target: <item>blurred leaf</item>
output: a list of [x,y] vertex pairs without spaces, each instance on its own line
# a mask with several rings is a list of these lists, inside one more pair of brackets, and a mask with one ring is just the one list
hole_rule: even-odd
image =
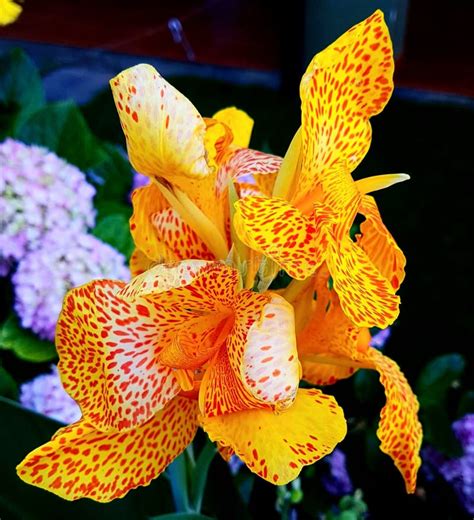
[[41,79],[35,66],[26,54],[20,49],[14,49],[0,57],[0,138],[14,134],[17,128],[19,128],[25,119],[44,104],[44,94]]
[[467,414],[474,413],[474,390],[469,390],[463,394],[460,400],[457,413],[457,417],[462,417]]
[[209,467],[217,452],[216,447],[208,438],[198,457],[194,468],[191,483],[191,491],[192,503],[196,511],[200,511],[201,507],[209,470]]
[[102,143],[103,159],[99,163],[95,165],[92,172],[88,172],[91,181],[96,188],[95,204],[99,204],[103,201],[108,201],[113,200],[123,203],[128,202],[129,194],[131,190],[133,179],[132,169],[126,157],[125,152],[121,152],[116,146],[106,142]]
[[456,457],[462,454],[461,448],[452,430],[451,423],[451,418],[446,409],[440,406],[428,405],[423,408],[420,412],[420,418],[423,425],[423,433],[424,441],[437,449],[449,457]]
[[353,377],[354,390],[357,398],[360,402],[364,403],[373,401],[380,390],[379,387],[379,376],[377,372],[373,370],[359,369]]
[[0,396],[9,397],[7,398],[16,399],[18,395],[18,388],[16,383],[12,376],[0,365]]
[[75,165],[84,172],[93,167],[106,159],[106,155],[99,142],[89,129],[79,109],[73,102],[67,101],[49,104],[38,110],[27,119],[16,134],[17,138],[29,144],[36,144],[48,148],[67,161]]
[[169,479],[176,510],[183,512],[187,512],[190,510],[190,506],[188,489],[187,466],[186,453],[184,452],[176,458],[174,460],[166,469],[166,474]]
[[118,213],[114,214],[108,215],[99,220],[92,232],[93,235],[112,246],[124,255],[128,259],[129,259],[134,249],[134,243],[129,230],[129,224],[128,219],[124,214]]
[[453,385],[463,374],[465,367],[465,361],[462,355],[456,353],[439,356],[427,363],[421,372],[416,385],[417,389],[416,393],[420,402],[421,407],[431,405],[441,406],[445,403],[448,391]]
[[0,348],[4,349],[11,350],[15,353],[17,357],[23,360],[33,362],[43,362],[55,359],[57,355],[54,343],[46,340],[39,339],[36,335],[20,326],[16,317],[12,313],[3,324],[0,329]]

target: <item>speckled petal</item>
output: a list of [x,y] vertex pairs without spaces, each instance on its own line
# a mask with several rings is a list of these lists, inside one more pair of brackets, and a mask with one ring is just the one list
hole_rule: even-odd
[[136,248],[132,254],[130,258],[129,269],[130,267],[131,276],[134,277],[139,275],[143,273],[152,267],[156,263],[144,254],[140,249]]
[[270,482],[279,485],[286,484],[298,476],[302,467],[313,463],[330,453],[345,436],[347,429],[342,409],[338,406],[333,397],[322,394],[319,390],[299,390],[294,404],[282,413],[277,414],[270,410],[251,410],[238,412],[222,416],[200,418],[202,426],[212,440],[220,442],[234,450],[236,455],[255,473]]
[[341,161],[352,172],[367,153],[371,140],[371,129],[369,118],[377,114],[383,109],[391,95],[393,88],[393,54],[390,36],[381,11],[378,10],[371,16],[349,30],[323,51],[317,54],[310,63],[301,81],[303,164],[294,200],[303,197],[314,189],[315,185],[326,175],[327,169],[332,167],[335,161]]
[[406,260],[403,253],[384,224],[374,199],[370,196],[364,196],[359,211],[366,219],[361,225],[360,229],[362,234],[358,239],[358,243],[367,254],[370,259],[384,277],[389,280],[393,288],[397,290],[403,281],[405,276],[405,270]]
[[26,482],[51,492],[67,500],[74,500],[85,497],[100,502],[108,502],[122,497],[129,491],[139,486],[146,486],[164,470],[187,446],[193,440],[197,427],[197,408],[196,401],[179,397],[174,399],[146,423],[135,429],[125,432],[101,432],[85,421],[79,422],[58,431],[51,441],[31,452],[17,467],[18,476]]
[[233,137],[232,144],[237,147],[247,148],[250,142],[254,121],[246,112],[235,107],[229,107],[220,110],[213,115],[212,118],[221,122],[222,122],[228,126],[232,132]]
[[210,173],[205,157],[204,137],[206,132],[206,126],[199,113],[189,100],[168,83],[151,65],[139,64],[122,72],[110,81],[115,102],[127,143],[128,153],[132,164],[138,172],[153,177],[163,177],[173,182],[173,178],[186,177],[205,177]]
[[293,277],[299,280],[304,279],[311,275],[322,262],[324,258],[325,249],[321,239],[325,234],[317,232],[316,222],[304,215],[290,204],[282,199],[251,196],[236,202],[235,209],[234,226],[239,237],[246,245],[270,258]]
[[67,295],[57,324],[56,345],[60,359],[59,368],[64,388],[80,405],[84,418],[98,429],[104,431],[115,429],[122,430],[133,428],[149,419],[179,392],[179,386],[170,368],[159,365],[157,357],[162,347],[160,340],[162,333],[155,322],[156,310],[141,299],[129,300],[117,295],[125,284],[112,281],[98,280],[72,290]]

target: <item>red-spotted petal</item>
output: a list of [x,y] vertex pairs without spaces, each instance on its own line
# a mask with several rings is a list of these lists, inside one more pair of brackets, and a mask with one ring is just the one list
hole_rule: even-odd
[[122,497],[129,491],[139,486],[146,486],[155,478],[184,450],[194,437],[197,427],[197,408],[196,401],[179,397],[174,399],[146,423],[132,430],[125,432],[101,432],[85,421],[79,422],[58,431],[51,441],[31,452],[17,467],[18,476],[26,482],[54,493],[66,500],[74,500],[85,497],[100,502],[108,502]]
[[406,260],[404,254],[398,246],[390,233],[383,223],[378,209],[374,199],[370,196],[364,196],[358,211],[367,218],[361,225],[361,231],[362,235],[358,237],[358,243],[367,254],[370,259],[384,277],[389,280],[393,288],[397,290],[403,281],[405,276],[405,270]]
[[199,113],[189,100],[172,86],[150,65],[140,64],[122,72],[110,81],[115,102],[126,139],[129,157],[132,164],[138,172],[153,177],[163,177],[171,182],[178,177],[203,177],[211,173],[205,158],[206,154],[204,143],[206,126]]
[[246,245],[270,258],[297,280],[304,279],[311,275],[324,260],[325,248],[322,243],[325,234],[318,230],[313,220],[303,214],[286,201],[278,198],[271,198],[251,196],[238,201],[235,205],[236,211],[234,219],[234,226],[239,237]]
[[296,201],[310,193],[337,161],[346,165],[349,171],[353,171],[368,151],[371,140],[371,130],[369,118],[382,110],[390,97],[393,89],[393,54],[389,33],[382,12],[378,10],[374,14],[345,33],[327,48],[315,56],[309,65],[301,81],[303,162],[294,199]]
[[57,324],[56,345],[60,359],[59,368],[64,388],[80,405],[84,418],[98,429],[105,431],[114,429],[123,430],[133,428],[149,419],[179,392],[179,386],[170,368],[160,365],[157,357],[162,348],[160,342],[161,334],[155,321],[155,309],[140,299],[131,301],[117,295],[124,286],[123,282],[102,280],[92,282],[69,292],[65,299],[62,311]]
[[318,390],[299,390],[294,404],[282,413],[276,413],[267,409],[254,409],[212,417],[200,417],[201,424],[211,439],[229,447],[252,471],[271,483],[282,485],[289,482],[298,476],[303,466],[311,464],[330,453],[345,436],[347,429],[342,409],[338,406],[333,397],[324,395]]

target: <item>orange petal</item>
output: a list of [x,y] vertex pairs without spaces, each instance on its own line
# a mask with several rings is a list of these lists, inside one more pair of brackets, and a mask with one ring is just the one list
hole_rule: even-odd
[[54,493],[64,499],[73,500],[86,497],[99,502],[108,502],[122,497],[129,491],[139,486],[146,486],[163,471],[187,446],[195,436],[197,425],[196,417],[197,411],[196,401],[178,397],[167,404],[165,408],[144,424],[135,429],[125,432],[101,432],[85,421],[79,422],[58,431],[51,441],[31,452],[17,467],[18,476],[26,482]]
[[59,368],[64,388],[80,405],[84,418],[98,429],[105,431],[113,429],[126,430],[143,423],[149,419],[179,392],[179,386],[170,368],[159,365],[157,357],[162,347],[159,342],[160,336],[155,320],[155,310],[149,306],[145,300],[138,299],[131,301],[117,295],[125,284],[117,281],[100,280],[91,282],[69,292],[65,299],[62,311],[58,321],[56,333],[56,345],[60,359]]
[[364,358],[373,362],[373,368],[379,372],[381,382],[385,389],[386,403],[381,412],[381,417],[377,434],[381,442],[381,450],[390,456],[404,478],[407,492],[412,494],[415,490],[417,474],[421,461],[419,455],[422,439],[422,427],[418,419],[419,403],[404,375],[396,363],[372,347]]
[[304,279],[311,275],[322,262],[324,258],[325,249],[317,239],[321,234],[311,220],[283,199],[252,196],[239,201],[235,204],[236,212],[234,219],[234,226],[239,237],[246,245],[270,258],[294,278],[300,280]]
[[334,281],[334,288],[339,297],[342,309],[355,325],[362,327],[371,327],[376,326],[382,329],[392,324],[399,314],[399,297],[394,294],[394,289],[388,280],[382,276],[363,249],[348,237],[344,237],[337,245],[334,240],[330,240],[327,258],[328,267]]
[[178,213],[174,208],[167,208],[152,215],[151,220],[156,231],[156,235],[159,241],[165,245],[167,249],[172,252],[174,258],[182,260],[187,259],[197,259],[214,260],[214,255],[209,249],[203,241],[191,227],[184,222]]
[[138,276],[147,270],[151,268],[155,263],[140,250],[141,249],[136,248],[132,254],[130,258],[130,262],[129,266],[132,277]]
[[130,220],[130,230],[134,241],[137,247],[147,257],[152,261],[161,263],[174,261],[177,258],[173,252],[158,235],[152,220],[153,215],[168,208],[168,204],[162,195],[157,186],[152,183],[147,186],[134,190],[132,197],[133,210],[133,214]]
[[180,177],[206,177],[210,172],[205,158],[206,154],[204,143],[206,126],[199,113],[189,100],[172,86],[150,65],[140,64],[122,72],[110,81],[113,95],[127,143],[128,153],[132,164],[138,172],[153,177],[162,177],[172,182]]
[[370,259],[384,277],[389,280],[393,288],[397,290],[403,281],[405,276],[405,270],[406,260],[404,254],[398,246],[390,233],[383,223],[375,201],[372,196],[364,196],[359,211],[367,218],[361,225],[361,230],[362,236],[358,237],[358,243],[367,254]]
[[259,410],[255,409],[212,417],[200,417],[201,425],[212,441],[220,442],[234,450],[236,454],[252,471],[271,483],[282,485],[289,482],[298,476],[303,466],[311,464],[330,453],[346,434],[346,424],[342,409],[338,406],[333,397],[324,395],[318,390],[299,390],[294,404],[282,413],[275,414],[272,410],[264,409]]
[[[331,385],[340,380],[345,379],[353,375],[358,369],[354,366],[340,366],[328,363],[319,363],[310,361],[306,361],[305,358],[301,359],[302,369],[302,379],[314,385],[320,386]],[[333,361],[338,358],[332,358]]]
[[382,12],[378,10],[374,14],[345,33],[327,48],[315,56],[309,65],[301,81],[303,164],[294,200],[298,200],[313,190],[337,160],[346,165],[349,171],[353,171],[368,151],[371,140],[371,129],[369,118],[382,110],[390,97],[393,89],[393,54],[389,33]]

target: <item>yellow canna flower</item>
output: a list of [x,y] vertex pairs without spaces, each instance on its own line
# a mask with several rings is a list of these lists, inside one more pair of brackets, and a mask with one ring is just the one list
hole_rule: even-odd
[[31,452],[16,469],[25,482],[44,488],[70,500],[87,497],[103,503],[121,497],[131,489],[148,484],[191,442],[200,425],[218,445],[223,454],[236,453],[252,471],[272,483],[284,484],[295,478],[303,467],[330,453],[346,434],[346,425],[342,411],[333,398],[317,390],[299,389],[300,364],[297,357],[293,307],[276,293],[259,294],[240,288],[239,272],[221,263],[195,260],[154,267],[127,284],[109,280],[94,281],[71,291],[66,298],[57,328],[57,347],[60,358],[59,368],[65,389],[80,405],[83,416],[81,421],[58,431],[51,441]]
[[[411,493],[415,492],[417,472],[421,463],[419,455],[422,438],[422,428],[417,416],[419,404],[405,377],[396,363],[376,349],[369,346],[370,334],[367,329],[354,326],[343,312],[337,295],[334,290],[329,289],[329,273],[327,267],[323,265],[317,272],[314,283],[311,287],[311,309],[305,323],[297,336],[298,342],[298,352],[302,365],[303,379],[315,385],[326,385],[351,376],[359,368],[364,368],[377,370],[386,395],[386,403],[381,412],[381,417],[377,434],[381,442],[381,450],[390,456],[401,473],[405,481],[407,492]],[[303,306],[300,312],[308,313],[308,306]],[[299,298],[305,299],[302,293]],[[294,309],[298,309],[297,301]]]
[[163,79],[152,66],[141,64],[126,70],[111,80],[111,87],[126,139],[130,160],[136,170],[152,178],[152,183],[135,191],[132,197],[134,212],[130,222],[131,232],[137,248],[131,262],[132,274],[139,274],[154,264],[192,258],[209,260],[226,258],[231,247],[228,190],[229,183],[234,177],[237,185],[239,174],[251,175],[255,173],[262,179],[267,173],[273,180],[282,160],[271,155],[247,149],[254,121],[243,112],[233,107],[219,111],[210,119],[203,118],[189,100]]
[[0,26],[5,26],[10,24],[16,21],[22,11],[22,7],[12,0],[0,0]]
[[[326,49],[314,57],[301,81],[302,125],[292,141],[275,183],[273,197],[251,196],[236,202],[234,224],[237,234],[244,244],[268,257],[297,280],[307,279],[326,261],[343,310],[354,323],[362,327],[377,326],[384,328],[395,320],[399,311],[399,298],[395,293],[403,278],[404,256],[390,236],[391,257],[398,262],[394,279],[387,279],[374,265],[366,253],[365,246],[370,241],[372,249],[379,243],[385,244],[389,235],[382,222],[374,201],[365,194],[407,179],[403,174],[383,175],[357,181],[353,180],[351,173],[368,151],[371,140],[370,117],[379,113],[388,101],[393,89],[393,59],[390,38],[381,11],[376,11],[372,16],[352,28]],[[357,213],[365,214],[371,236],[356,244],[350,239],[349,231]]]

